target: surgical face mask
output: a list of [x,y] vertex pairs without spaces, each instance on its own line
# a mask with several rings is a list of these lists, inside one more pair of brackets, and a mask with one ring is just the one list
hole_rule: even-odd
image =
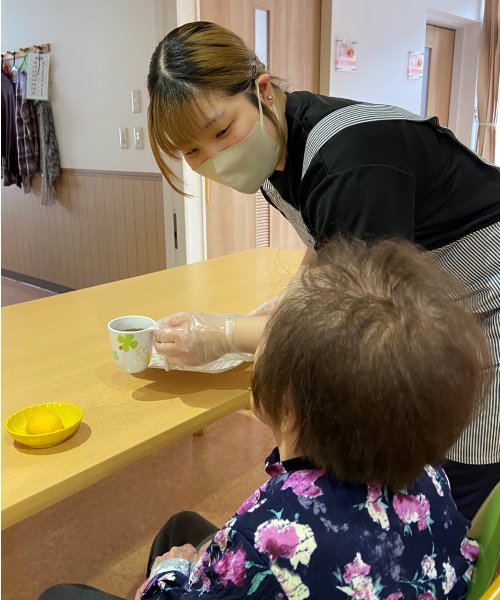
[[[243,193],[251,194],[257,192],[265,180],[274,172],[280,156],[280,145],[278,140],[274,140],[268,133],[264,123],[264,118],[258,86],[256,82],[260,118],[247,137],[237,144],[218,153],[204,162],[201,166],[194,170],[199,174]],[[277,114],[273,105],[272,110]]]

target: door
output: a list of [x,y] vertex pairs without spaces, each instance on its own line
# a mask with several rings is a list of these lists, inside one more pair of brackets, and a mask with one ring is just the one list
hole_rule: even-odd
[[423,95],[423,113],[427,115],[437,115],[442,126],[448,126],[451,89],[455,38],[455,30],[427,24],[426,30],[426,62],[424,78]]
[[[255,247],[256,215],[254,195],[243,194],[210,180],[205,179],[206,217],[207,257],[211,258]],[[254,0],[248,0],[234,2],[234,0],[200,0],[200,19],[217,23],[233,31],[243,39],[246,44],[253,46],[254,32]]]
[[[213,0],[200,0],[200,19],[219,23],[235,32],[252,48],[256,48],[256,13],[258,24],[257,35],[261,36],[260,24],[264,23],[268,38],[264,43],[268,54],[267,58],[270,72],[285,80],[287,90],[302,89],[317,92],[319,88],[320,18],[321,0]],[[206,179],[206,201],[207,253],[209,258],[252,248],[258,245],[305,248],[300,239],[292,227],[277,210],[269,206],[260,193],[253,195],[243,194]]]

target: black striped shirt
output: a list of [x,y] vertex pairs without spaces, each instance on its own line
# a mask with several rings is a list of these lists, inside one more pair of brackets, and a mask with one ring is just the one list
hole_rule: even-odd
[[440,127],[436,118],[423,119],[398,107],[362,103],[303,92],[287,93],[288,156],[284,172],[275,172],[262,187],[263,194],[293,225],[308,247],[317,247],[337,233],[351,234],[357,237],[402,237],[413,241],[432,251],[439,263],[464,281],[471,293],[472,311],[479,315],[492,345],[496,367],[496,378],[481,411],[450,452],[449,459],[470,464],[489,464],[500,460],[500,170],[484,161],[459,142],[450,131]]

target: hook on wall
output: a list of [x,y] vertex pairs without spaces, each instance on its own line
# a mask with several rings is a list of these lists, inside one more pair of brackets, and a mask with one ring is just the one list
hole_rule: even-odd
[[[37,75],[40,73],[40,66],[42,54],[50,53],[51,47],[49,43],[42,44],[37,44],[27,47],[23,47],[16,50],[9,50],[1,53],[2,63],[2,69],[9,75],[21,71],[25,66],[26,62],[29,58],[29,54],[36,52],[38,56]],[[16,63],[21,57],[23,59],[19,67]],[[12,61],[11,65],[6,64],[5,61]]]
[[22,71],[26,63],[28,58],[28,54],[30,50],[29,46],[28,48],[21,48],[21,50],[24,54],[24,57],[20,67],[19,66],[19,71]]
[[49,42],[44,44],[37,44],[27,47],[20,48],[16,50],[9,50],[2,53],[2,57],[6,60],[15,60],[16,56],[18,58],[30,52],[39,52],[39,54],[45,53],[49,53],[51,49]]

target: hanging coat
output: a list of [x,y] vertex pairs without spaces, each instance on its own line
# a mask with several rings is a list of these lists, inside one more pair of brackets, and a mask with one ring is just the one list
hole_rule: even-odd
[[41,193],[42,191],[41,203],[48,206],[54,204],[56,200],[55,189],[55,182],[60,174],[60,160],[59,151],[51,105],[49,101],[41,100],[43,101],[34,101],[39,127],[40,157],[40,165],[42,177]]
[[19,170],[18,159],[16,125],[16,107],[15,88],[13,83],[9,76],[2,70],[1,79],[2,102],[1,107],[1,126],[2,130],[1,141],[1,157],[3,186],[9,186],[14,184],[21,188],[21,178]]
[[39,173],[40,169],[39,139],[38,126],[34,105],[32,100],[26,100],[26,92],[27,74],[23,72],[18,72],[15,80],[16,90],[16,109],[17,143],[19,166],[22,181],[22,186],[25,193],[31,192],[31,177]]

